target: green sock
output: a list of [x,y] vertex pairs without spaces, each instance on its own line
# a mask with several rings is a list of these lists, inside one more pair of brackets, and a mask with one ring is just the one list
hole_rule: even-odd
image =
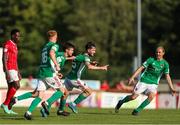
[[129,95],[127,96],[120,102],[125,103],[132,100],[131,96]]
[[74,102],[76,104],[78,104],[82,101],[87,98],[87,97],[83,95],[83,94],[82,92]]
[[144,106],[145,107],[150,103],[149,99],[147,99],[143,102],[142,102],[140,106],[136,109],[134,109],[138,112],[140,112],[143,108],[144,110]]
[[18,101],[23,100],[29,98],[33,97],[32,96],[32,93],[30,92],[28,92],[19,96],[17,96],[17,99]]
[[34,110],[41,101],[41,98],[37,97],[36,97],[32,102],[29,108],[28,107],[28,111],[32,113],[33,110],[34,112]]
[[60,111],[64,111],[64,108],[66,103],[66,99],[61,99],[60,105],[59,108]]
[[51,105],[63,95],[64,94],[60,91],[58,90],[47,100],[48,104],[48,108],[50,109]]

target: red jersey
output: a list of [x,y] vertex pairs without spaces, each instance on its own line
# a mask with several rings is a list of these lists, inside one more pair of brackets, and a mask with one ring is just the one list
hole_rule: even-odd
[[11,40],[9,40],[5,42],[3,49],[4,53],[2,53],[6,55],[6,63],[5,61],[6,64],[5,65],[7,66],[7,70],[18,70],[17,58],[18,52],[17,45]]

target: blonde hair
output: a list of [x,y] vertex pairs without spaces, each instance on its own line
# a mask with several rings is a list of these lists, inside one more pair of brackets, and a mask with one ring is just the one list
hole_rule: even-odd
[[165,54],[165,50],[163,46],[158,46],[156,50],[161,49],[162,49],[162,50]]
[[57,35],[57,32],[54,30],[49,30],[47,33],[48,38],[49,38],[53,37]]

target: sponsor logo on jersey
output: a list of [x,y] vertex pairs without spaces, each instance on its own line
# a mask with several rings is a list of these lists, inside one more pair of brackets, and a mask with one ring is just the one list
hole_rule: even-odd
[[163,68],[164,66],[164,64],[161,64],[160,67]]

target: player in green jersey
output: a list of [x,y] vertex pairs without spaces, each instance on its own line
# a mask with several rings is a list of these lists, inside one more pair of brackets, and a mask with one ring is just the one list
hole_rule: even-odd
[[[64,48],[64,52],[59,52],[57,55],[57,60],[59,64],[61,69],[63,68],[66,61],[67,60],[72,60],[76,57],[73,56],[74,48],[75,48],[74,45],[73,45],[70,43],[66,43],[63,48]],[[48,114],[49,116],[49,111],[51,106],[55,101],[59,99],[59,95],[58,97],[59,92],[58,91],[60,90],[58,90],[47,100],[42,102],[41,104],[43,108],[43,109],[40,110],[40,111],[42,115],[42,117],[47,117]],[[58,115],[66,116],[70,115],[70,113],[63,110],[62,111],[58,111],[57,114]],[[61,98],[61,100],[60,105],[64,103],[63,100],[65,99],[62,99],[68,95],[68,91],[69,90],[65,89],[64,94]],[[53,65],[52,67],[54,67]],[[57,79],[59,79],[58,77]]]
[[[57,32],[53,30],[49,30],[47,34],[49,39],[48,43],[46,43],[41,52],[41,63],[39,68],[38,77],[39,81],[38,82],[37,88],[32,92],[28,92],[26,93],[16,97],[17,98],[13,98],[10,104],[11,106],[17,102],[18,101],[34,97],[34,99],[31,104],[27,111],[28,112],[25,112],[24,116],[27,120],[31,120],[33,118],[31,118],[32,113],[43,98],[45,92],[48,88],[59,89],[59,95],[58,93],[59,98],[63,95],[64,91],[64,88],[59,85],[61,85],[54,77],[58,76],[59,74],[55,71],[59,71],[60,69],[60,67],[56,59],[56,55],[57,55],[59,49],[59,45],[57,43],[56,45],[57,37]],[[55,68],[53,69],[51,65],[51,59],[54,64]]]
[[[81,76],[84,70],[87,68],[91,70],[106,70],[108,69],[108,65],[101,66],[97,66],[91,63],[90,57],[93,57],[96,52],[96,47],[94,43],[90,42],[88,42],[85,47],[85,49],[86,49],[84,54],[80,54],[76,56],[72,63],[72,68],[70,72],[66,77],[64,84],[65,84],[66,90],[67,88],[69,92],[70,91],[74,88],[77,88],[82,90],[82,93],[76,98],[74,102],[69,103],[68,106],[74,113],[78,113],[76,106],[78,104],[88,97],[90,94],[91,96],[92,91],[86,84],[85,82],[81,80]],[[61,108],[64,106],[60,105],[59,109],[63,109]]]
[[[86,67],[89,69],[96,70],[107,70],[108,66],[109,65],[101,66],[95,66],[96,64],[95,60],[94,62],[90,61],[90,57],[94,56],[94,55],[96,52],[96,46],[92,42],[88,42],[86,45],[86,51],[84,54],[80,54],[76,56],[72,63],[72,69],[68,75],[67,76],[64,82],[65,88],[69,91],[72,91],[73,88],[76,88],[81,89],[82,92],[74,102],[69,103],[69,107],[71,108],[74,113],[77,113],[76,103],[77,104],[79,103],[88,97],[92,92],[92,90],[80,79],[82,74]],[[68,96],[68,91],[63,98],[61,98],[61,100],[59,108],[57,112],[58,115],[62,115],[66,116],[63,114],[59,114],[62,112],[64,112],[64,108],[66,103],[66,100]],[[49,114],[49,108],[52,106],[50,105],[45,104],[43,107],[46,112],[45,111],[44,116]],[[56,101],[57,100],[53,100],[52,102]]]
[[123,100],[120,100],[117,104],[115,108],[115,112],[118,113],[119,109],[122,105],[122,104],[135,99],[140,95],[138,94],[144,93],[147,95],[147,99],[143,102],[141,103],[139,107],[133,110],[132,115],[138,115],[138,113],[144,109],[153,99],[155,96],[159,82],[160,78],[161,78],[162,74],[165,74],[166,79],[173,95],[175,95],[176,92],[173,86],[171,78],[169,74],[169,66],[168,62],[164,59],[163,58],[165,52],[164,48],[160,46],[156,50],[156,59],[150,57],[143,63],[141,67],[138,68],[130,78],[128,82],[129,86],[132,83],[134,83],[134,78],[137,77],[140,72],[143,71],[143,72],[140,77],[140,79],[136,85],[135,86],[133,91],[131,95],[126,96]]

